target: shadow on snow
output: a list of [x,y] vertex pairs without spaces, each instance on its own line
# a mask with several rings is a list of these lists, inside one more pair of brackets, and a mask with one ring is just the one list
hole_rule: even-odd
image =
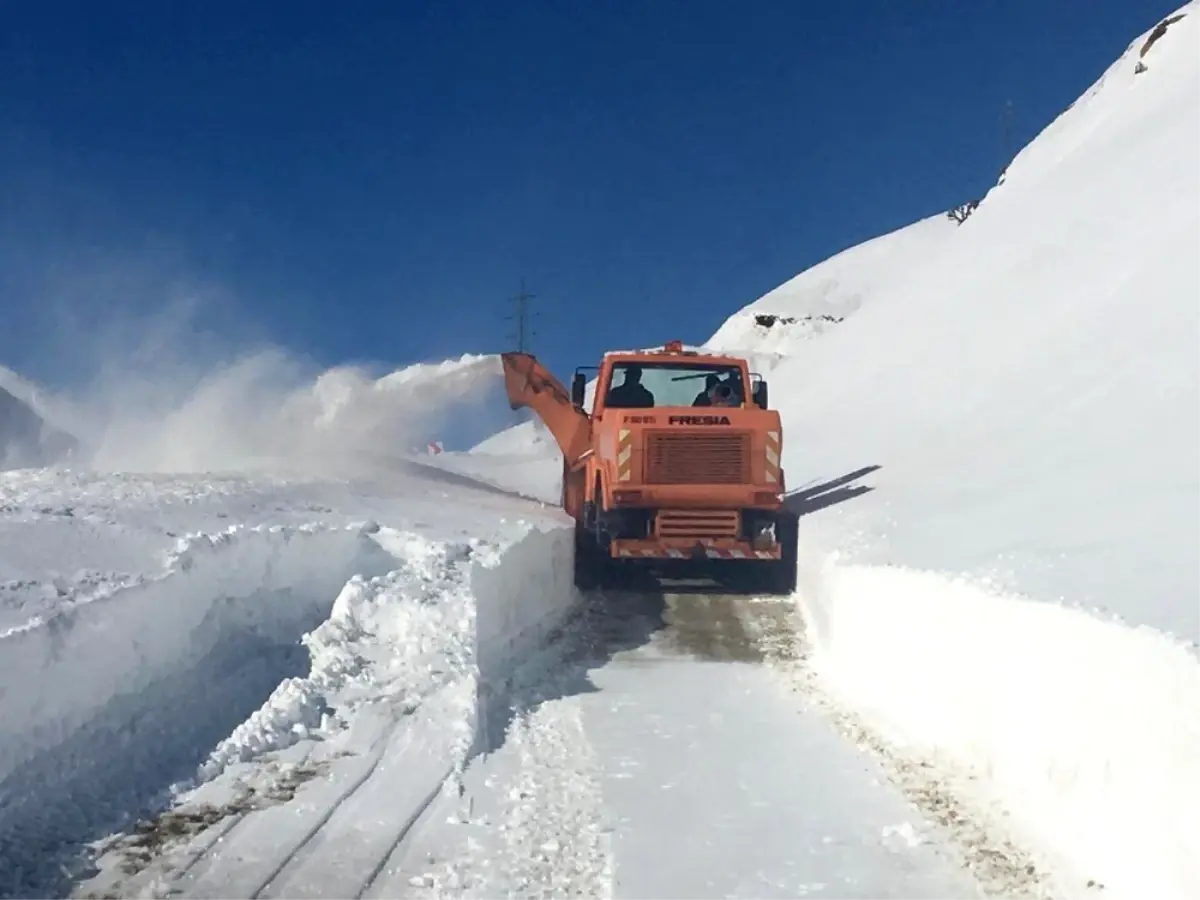
[[874,486],[864,485],[854,485],[853,482],[880,469],[881,465],[871,465],[816,485],[798,489],[787,494],[784,502],[785,508],[800,517],[810,515],[823,509],[849,500],[874,490]]

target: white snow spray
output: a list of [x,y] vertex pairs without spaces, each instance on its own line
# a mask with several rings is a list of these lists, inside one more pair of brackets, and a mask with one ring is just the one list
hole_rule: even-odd
[[97,469],[148,472],[247,471],[290,471],[348,477],[384,470],[433,441],[481,429],[486,434],[486,422],[500,423],[508,408],[502,394],[501,368],[497,356],[466,355],[436,363],[418,363],[376,378],[361,366],[339,366],[307,378],[282,352],[264,350],[208,373],[180,395],[165,397],[165,402],[114,409],[96,438],[89,461]]
[[[31,432],[42,424],[69,439],[15,461],[23,465],[63,465],[129,472],[303,472],[319,476],[350,477],[385,469],[395,460],[438,440],[447,450],[467,447],[512,422],[496,356],[465,355],[445,360],[429,356],[414,365],[396,368],[376,360],[351,359],[330,367],[278,346],[272,336],[292,313],[287,297],[248,297],[195,270],[182,247],[123,243],[119,227],[114,241],[81,248],[71,236],[51,234],[21,248],[0,241],[0,265],[6,276],[5,300],[23,315],[14,320],[22,350],[14,359],[0,359],[0,387],[10,391]],[[72,437],[79,443],[72,452],[58,449]],[[15,363],[31,371],[9,372],[2,364]]]

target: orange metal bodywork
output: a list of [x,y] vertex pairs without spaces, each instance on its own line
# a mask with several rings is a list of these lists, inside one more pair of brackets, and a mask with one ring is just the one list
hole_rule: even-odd
[[757,406],[747,389],[745,402],[733,407],[656,406],[651,408],[607,408],[604,393],[614,367],[623,364],[677,363],[737,367],[746,386],[751,374],[745,359],[720,355],[688,353],[675,341],[659,351],[607,354],[600,365],[591,411],[574,404],[570,392],[530,354],[502,353],[507,392],[512,409],[529,407],[544,421],[563,454],[562,506],[579,522],[589,502],[602,510],[647,509],[654,511],[654,525],[645,537],[614,539],[608,551],[613,558],[779,559],[780,546],[755,545],[739,536],[740,517],[748,510],[781,511],[785,489],[781,465],[782,429],[778,412]]

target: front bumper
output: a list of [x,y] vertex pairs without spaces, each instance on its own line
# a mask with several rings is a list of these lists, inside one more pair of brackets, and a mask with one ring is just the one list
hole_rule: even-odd
[[782,546],[776,542],[758,550],[750,541],[733,539],[685,538],[670,539],[660,538],[640,539],[613,539],[609,550],[611,557],[620,559],[725,560],[779,560],[782,556]]

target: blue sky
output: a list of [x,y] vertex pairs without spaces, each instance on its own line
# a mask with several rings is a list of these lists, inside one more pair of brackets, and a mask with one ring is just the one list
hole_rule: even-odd
[[506,302],[524,276],[537,296],[534,349],[563,376],[608,348],[706,338],[733,310],[836,251],[986,192],[1006,158],[1002,110],[1013,102],[1011,152],[1025,144],[1095,80],[1133,38],[1178,4],[1136,0],[1047,3],[1036,0],[902,0],[843,3],[690,0],[362,2],[46,3],[5,4],[0,19],[0,303],[10,327],[0,330],[0,361],[54,384],[82,365],[65,335],[87,336],[113,317],[132,322],[176,292],[200,291],[208,341],[273,340],[322,365],[362,360],[388,365],[510,347]]

